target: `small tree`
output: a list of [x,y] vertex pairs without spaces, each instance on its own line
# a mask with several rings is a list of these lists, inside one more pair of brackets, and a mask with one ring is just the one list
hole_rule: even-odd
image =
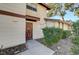
[[63,4],[55,3],[50,3],[48,4],[51,9],[48,13],[47,16],[49,17],[59,15],[57,16],[61,16],[62,20],[64,20],[64,15],[65,17],[66,12],[64,8]]
[[74,12],[74,15],[79,17],[79,4],[77,3],[65,3],[64,6],[65,10],[71,10],[69,11]]
[[[58,3],[50,3],[48,4],[51,9],[48,13],[47,16],[49,17],[59,15],[57,16],[61,16],[61,18],[64,22],[64,17],[66,13],[65,9],[64,8],[64,4]],[[63,24],[62,27],[63,29]]]

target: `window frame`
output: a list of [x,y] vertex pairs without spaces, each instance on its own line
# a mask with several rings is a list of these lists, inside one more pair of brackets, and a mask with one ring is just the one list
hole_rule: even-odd
[[36,7],[34,7],[31,5],[35,3],[27,3],[26,6],[27,9],[37,12],[37,4]]

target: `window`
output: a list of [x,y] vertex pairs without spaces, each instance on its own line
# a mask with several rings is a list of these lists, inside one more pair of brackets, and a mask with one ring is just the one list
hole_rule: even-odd
[[37,11],[37,7],[36,4],[32,3],[27,3],[26,6],[26,8],[34,11]]

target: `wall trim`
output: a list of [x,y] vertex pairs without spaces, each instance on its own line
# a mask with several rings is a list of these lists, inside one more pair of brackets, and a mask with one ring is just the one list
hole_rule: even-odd
[[48,10],[52,9],[45,3],[37,3],[43,6]]
[[40,18],[38,17],[27,15],[26,16],[26,20],[31,21],[40,21]]
[[21,18],[26,18],[26,16],[24,15],[19,14],[12,12],[8,11],[0,10],[0,15],[4,15],[16,17]]

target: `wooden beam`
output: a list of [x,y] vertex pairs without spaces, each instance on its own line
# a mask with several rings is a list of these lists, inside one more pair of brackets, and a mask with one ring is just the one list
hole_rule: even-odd
[[23,15],[12,12],[1,10],[0,11],[0,15],[4,15],[16,17],[22,18],[26,18],[25,15]]

